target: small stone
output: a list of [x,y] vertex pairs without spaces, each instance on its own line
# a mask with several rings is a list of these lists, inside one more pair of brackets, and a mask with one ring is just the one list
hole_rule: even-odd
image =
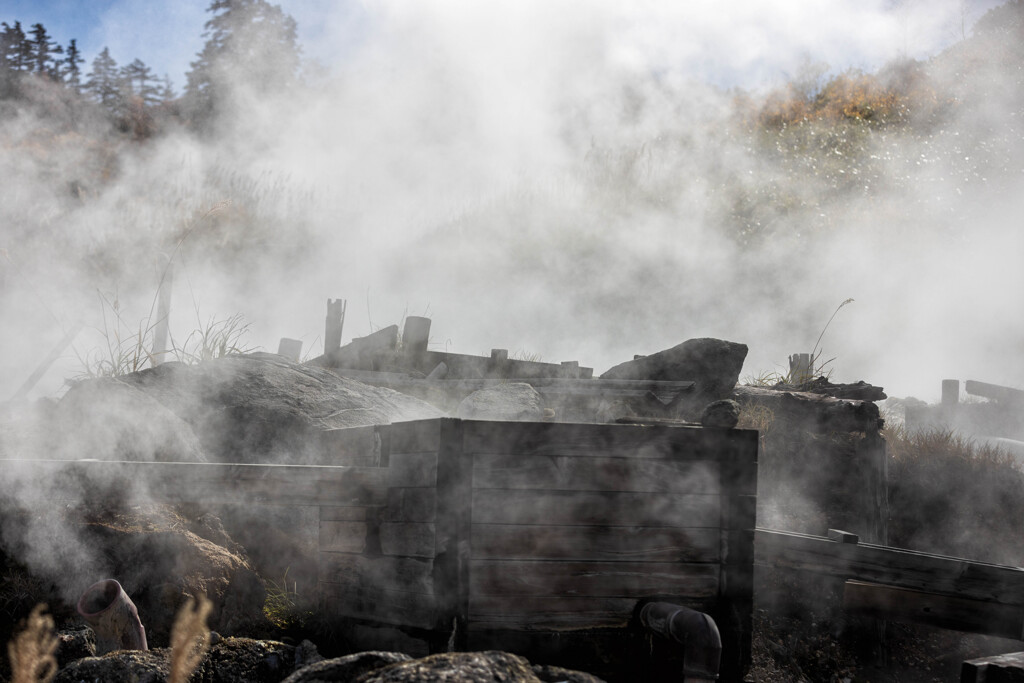
[[736,401],[729,399],[724,399],[712,402],[705,407],[702,413],[700,421],[701,425],[708,428],[731,429],[735,427],[739,421],[740,411],[740,406]]

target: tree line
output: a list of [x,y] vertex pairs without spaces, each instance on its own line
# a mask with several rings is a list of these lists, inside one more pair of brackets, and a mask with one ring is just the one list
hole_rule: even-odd
[[121,66],[106,47],[93,59],[87,72],[82,68],[85,61],[74,38],[64,45],[52,39],[42,22],[33,24],[26,30],[20,21],[0,22],[0,101],[25,98],[26,89],[51,84],[64,88],[82,100],[99,106],[114,123],[148,137],[153,127],[143,125],[156,110],[198,129],[208,128],[227,108],[227,94],[233,86],[244,85],[255,90],[257,94],[279,91],[297,79],[301,63],[295,19],[265,0],[213,0],[207,10],[212,16],[204,27],[205,45],[191,64],[184,93],[178,96],[168,75],[158,76],[139,58]]

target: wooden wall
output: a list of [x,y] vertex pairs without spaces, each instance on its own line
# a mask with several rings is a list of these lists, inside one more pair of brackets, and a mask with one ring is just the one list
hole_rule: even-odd
[[753,431],[645,426],[494,422],[442,419],[390,425],[386,430],[387,501],[385,506],[321,507],[321,588],[330,614],[431,632],[435,647],[465,648],[493,631],[565,631],[628,626],[638,601],[650,597],[672,600],[713,614],[722,631],[728,660],[749,660],[757,438]]

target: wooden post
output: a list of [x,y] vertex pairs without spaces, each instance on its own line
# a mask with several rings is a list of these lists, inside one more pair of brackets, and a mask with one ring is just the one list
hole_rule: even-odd
[[487,374],[491,377],[500,378],[504,378],[508,362],[508,349],[491,349],[490,361]]
[[406,354],[415,356],[420,355],[426,352],[428,343],[431,321],[429,318],[417,316],[406,316],[402,334],[402,344]]
[[469,609],[470,547],[472,516],[472,454],[465,452],[463,441],[463,422],[457,419],[441,418],[440,423],[440,444],[437,457],[436,490],[437,498],[435,524],[434,592],[437,608],[437,619],[430,648],[432,652],[464,651],[466,647]]
[[168,260],[159,284],[158,295],[157,317],[154,328],[153,344],[151,354],[151,365],[155,366],[164,361],[163,356],[168,352],[169,318],[171,298],[171,292],[173,284],[173,260]]
[[326,325],[324,341],[324,353],[327,354],[341,347],[342,332],[347,304],[347,300],[339,299],[335,300],[327,299],[327,308]]
[[303,341],[286,338],[281,338],[279,345],[278,354],[294,362],[298,363],[300,360]]
[[722,681],[741,681],[749,666],[752,643],[754,532],[756,525],[756,506],[758,434],[750,429],[730,433],[729,447],[721,453],[719,476],[722,493],[720,524],[722,540],[722,563],[720,567],[719,605],[713,615],[722,631],[722,659],[720,675]]
[[950,410],[955,409],[959,402],[960,385],[959,380],[953,379],[944,379],[942,382],[941,404],[943,409]]
[[808,353],[799,353],[789,356],[789,362],[790,369],[789,374],[789,384],[800,384],[813,378],[812,356]]

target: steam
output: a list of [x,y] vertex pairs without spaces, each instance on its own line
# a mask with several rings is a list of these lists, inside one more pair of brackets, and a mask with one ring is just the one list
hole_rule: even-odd
[[[103,343],[100,293],[117,302],[129,325],[148,320],[163,262],[176,259],[172,332],[179,341],[208,316],[241,314],[252,323],[252,344],[274,351],[280,336],[304,339],[306,352],[319,353],[325,298],[349,298],[346,339],[414,313],[433,317],[434,347],[481,354],[496,346],[525,350],[551,361],[576,360],[597,370],[702,335],[748,343],[747,376],[780,368],[789,354],[810,349],[837,303],[853,297],[821,341],[840,381],[867,379],[897,394],[935,398],[941,377],[975,377],[1015,386],[1024,384],[1014,295],[1021,290],[1020,255],[1020,83],[994,67],[980,85],[941,74],[965,103],[928,138],[896,134],[870,138],[864,190],[834,191],[832,176],[793,172],[734,124],[735,86],[759,95],[792,79],[814,83],[849,66],[873,70],[896,58],[928,58],[967,34],[991,3],[831,3],[827,13],[816,3],[667,3],[559,2],[473,3],[396,1],[296,9],[298,21],[319,26],[305,52],[320,62],[300,88],[261,100],[243,86],[235,94],[236,119],[216,136],[200,138],[181,130],[139,146],[115,142],[96,124],[81,124],[55,147],[52,122],[31,106],[0,124],[8,150],[0,165],[5,184],[2,308],[11,330],[0,369],[8,395],[61,332],[80,320],[94,327],[75,343],[80,355]],[[79,364],[71,353],[35,393],[53,394]],[[742,197],[752,198],[756,231],[741,230]]]

